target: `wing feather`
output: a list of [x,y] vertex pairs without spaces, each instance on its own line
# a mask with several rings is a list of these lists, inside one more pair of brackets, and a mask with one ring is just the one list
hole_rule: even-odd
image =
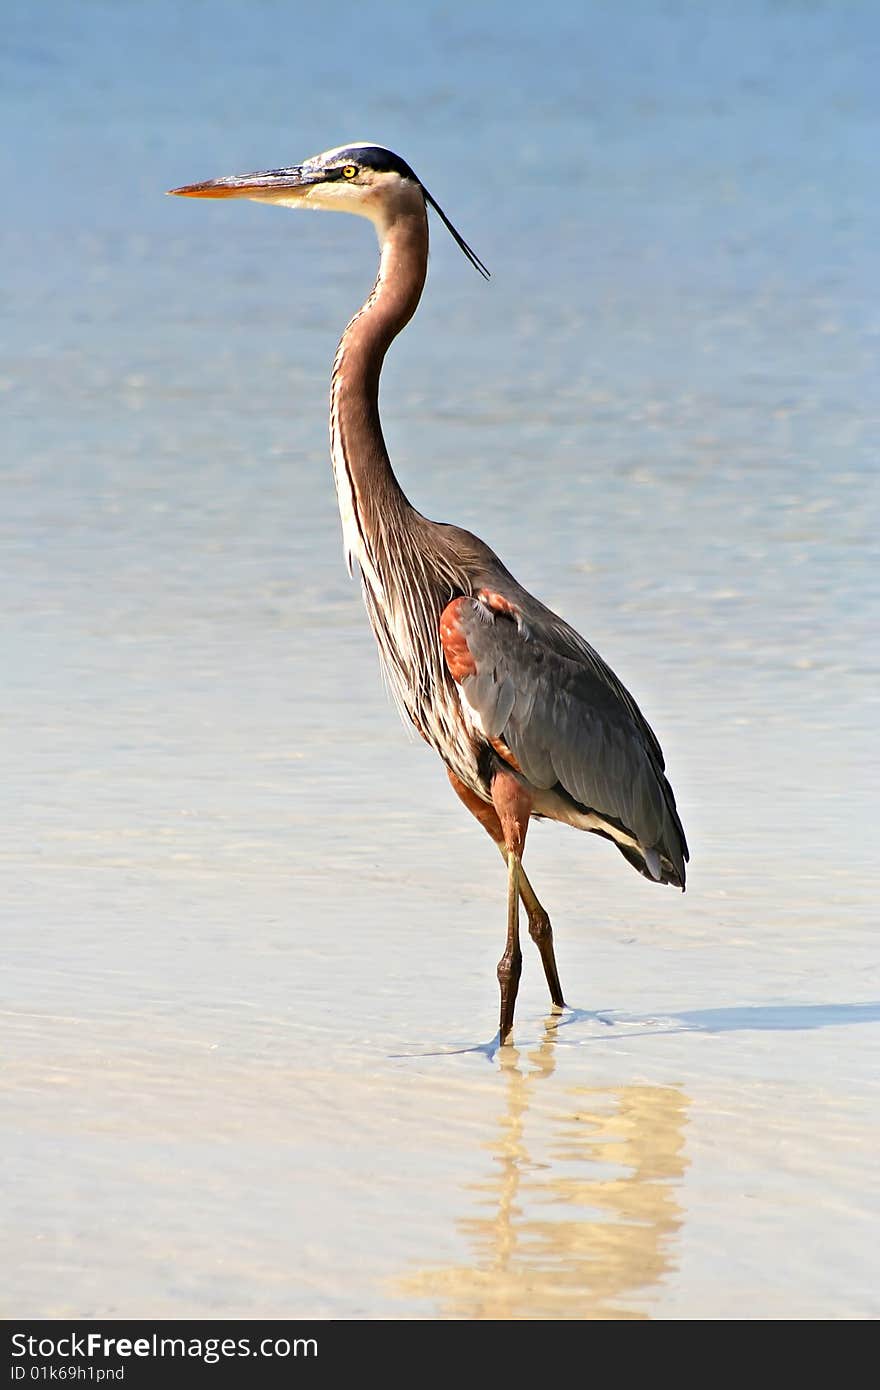
[[[529,782],[539,789],[561,788],[575,802],[624,828],[646,851],[657,850],[676,868],[683,882],[686,848],[656,739],[615,677],[613,686],[593,662],[560,653],[504,609],[488,611],[480,599],[458,600],[458,621],[475,669],[460,682],[465,699],[478,715],[488,738],[502,738]],[[659,861],[655,853],[645,857],[652,876]]]

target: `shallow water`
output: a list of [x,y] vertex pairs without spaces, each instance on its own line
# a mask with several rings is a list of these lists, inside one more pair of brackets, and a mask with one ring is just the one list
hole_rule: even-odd
[[[872,812],[876,809],[877,413],[877,10],[868,4],[623,7],[401,11],[367,5],[315,16],[282,4],[143,7],[94,3],[13,7],[0,67],[9,203],[0,231],[9,278],[2,308],[4,785],[2,1018],[7,1315],[544,1318],[869,1318],[879,1314],[877,1073],[880,1030]],[[432,754],[406,739],[384,694],[359,596],[344,571],[326,443],[326,382],[337,335],[370,284],[376,251],[367,225],[257,207],[183,204],[160,193],[187,180],[283,163],[364,134],[401,150],[494,272],[484,286],[438,227],[423,308],[388,361],[382,400],[391,455],[416,505],[481,533],[526,584],[583,630],[633,690],[661,738],[693,852],[685,897],[644,882],[602,841],[542,825],[530,833],[528,871],[555,920],[561,977],[574,1012],[548,1020],[542,975],[528,945],[514,1048],[487,1059],[504,929],[504,871],[489,842],[460,811]]]

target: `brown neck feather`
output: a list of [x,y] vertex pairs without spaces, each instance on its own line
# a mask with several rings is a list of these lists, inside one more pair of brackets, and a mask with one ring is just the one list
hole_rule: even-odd
[[388,521],[413,514],[392,470],[382,432],[378,404],[379,380],[384,358],[392,341],[411,319],[419,302],[426,276],[428,247],[427,215],[420,191],[417,199],[396,213],[382,230],[379,274],[370,296],[348,326],[339,345],[334,366],[331,399],[331,442],[343,519],[346,525],[344,488],[350,487],[354,512],[353,521],[361,541],[375,553],[375,542],[386,530]]

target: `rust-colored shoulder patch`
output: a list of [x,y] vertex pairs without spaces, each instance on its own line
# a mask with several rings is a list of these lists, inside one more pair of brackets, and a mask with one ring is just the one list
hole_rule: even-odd
[[459,597],[448,604],[441,614],[440,621],[440,638],[447,666],[454,680],[459,683],[467,677],[476,674],[476,666],[468,647],[465,635],[461,627],[462,606],[472,601],[465,597]]
[[520,615],[517,607],[501,594],[484,588],[480,590],[477,596],[481,602],[495,611],[504,613],[517,619]]

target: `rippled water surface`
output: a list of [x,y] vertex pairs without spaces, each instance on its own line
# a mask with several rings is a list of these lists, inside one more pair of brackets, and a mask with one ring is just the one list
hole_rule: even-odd
[[[878,10],[871,3],[458,6],[42,2],[9,7],[0,59],[3,148],[2,452],[3,898],[4,1311],[9,1315],[413,1318],[872,1318],[880,1314],[877,1076],[880,1030],[876,893],[878,192]],[[163,198],[163,189],[205,177],[282,164],[364,135],[401,151],[494,272],[488,286],[472,273],[438,223],[424,304],[386,367],[382,404],[391,457],[420,510],[476,529],[529,587],[583,630],[633,690],[661,738],[693,851],[686,896],[647,884],[599,839],[538,825],[529,837],[528,870],[553,916],[569,1014],[549,1020],[538,958],[528,941],[514,1046],[490,1061],[474,1047],[492,1035],[505,924],[505,873],[488,840],[459,808],[432,753],[407,740],[383,691],[359,595],[345,573],[326,442],[326,383],[338,333],[371,284],[376,244],[365,222]]]

